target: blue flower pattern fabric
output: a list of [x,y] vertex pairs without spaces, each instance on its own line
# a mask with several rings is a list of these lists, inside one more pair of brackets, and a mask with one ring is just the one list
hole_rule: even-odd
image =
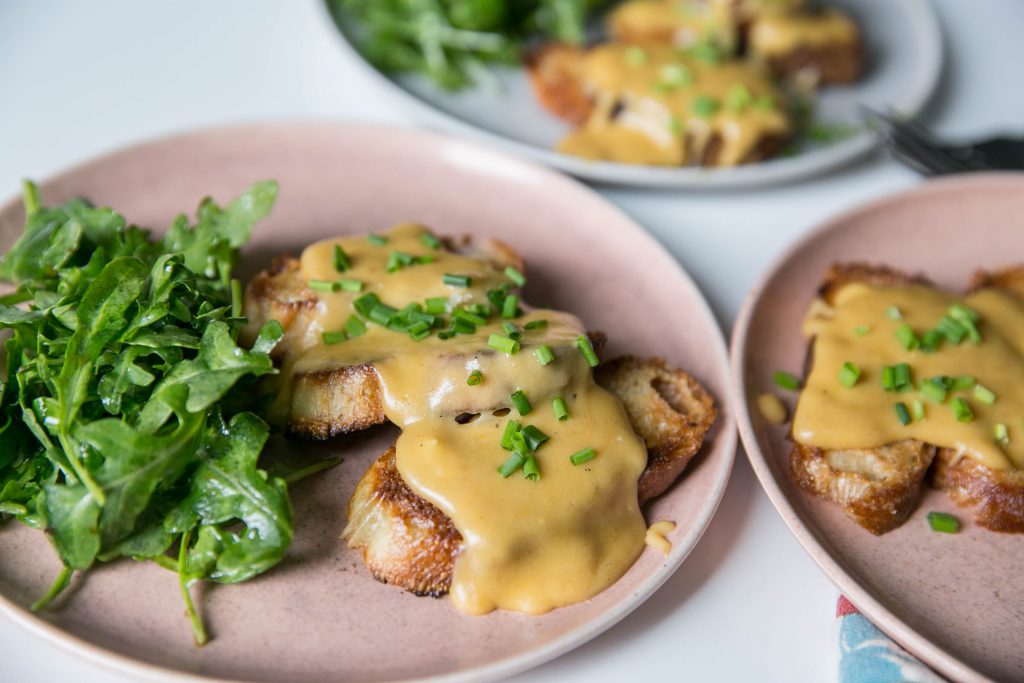
[[839,633],[840,660],[838,683],[944,683],[945,679],[940,677],[894,642],[865,617],[844,597],[840,597],[836,615],[840,618]]

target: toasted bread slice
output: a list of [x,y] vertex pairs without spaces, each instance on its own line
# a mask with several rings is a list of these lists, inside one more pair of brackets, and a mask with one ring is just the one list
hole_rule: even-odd
[[1024,470],[993,470],[970,458],[965,457],[950,449],[941,449],[938,454],[932,482],[937,488],[944,489],[959,507],[972,508],[975,522],[981,526],[995,531],[1017,533],[1024,533]]
[[[438,596],[448,591],[455,558],[461,550],[462,538],[449,519],[438,509],[412,492],[402,479],[395,466],[395,453],[392,447],[373,463],[357,486],[349,504],[349,519],[344,534],[350,546],[362,550],[365,564],[375,578],[418,594]],[[595,373],[596,380],[622,401],[633,427],[648,448],[648,465],[640,477],[638,496],[642,503],[665,491],[678,476],[701,447],[716,417],[713,399],[699,383],[683,371],[670,369],[662,360],[627,357],[610,362]]]
[[[818,86],[850,83],[860,79],[865,67],[865,50],[860,28],[847,15],[833,7],[814,6],[797,11],[766,14],[753,20],[746,31],[745,40],[749,56],[768,65],[777,76],[786,78],[809,79],[807,85]],[[781,35],[787,35],[791,38],[780,44],[777,39]]]
[[[925,476],[937,450],[933,447],[916,440],[907,440],[874,449],[824,450],[794,442],[789,464],[795,481],[804,490],[838,503],[851,518],[871,533],[882,534],[899,526],[910,514],[919,498]],[[819,299],[827,306],[831,305],[840,289],[849,284],[859,282],[879,286],[891,286],[915,283],[928,284],[924,277],[908,275],[890,268],[859,263],[833,265],[826,274],[819,290]],[[813,354],[813,339],[809,348],[809,359]]]
[[[379,378],[371,365],[351,365],[294,375],[290,410],[284,428],[290,436],[319,440],[345,433],[361,430],[386,421]],[[300,260],[286,256],[275,259],[270,269],[260,273],[250,282],[245,295],[245,308],[249,321],[247,328],[250,334],[268,320],[277,319],[285,329],[285,341],[274,351],[280,355],[285,349],[301,347],[319,300],[317,294],[308,288],[300,272]],[[525,270],[523,260],[517,252],[499,240],[474,241],[468,237],[443,239],[444,248],[458,253],[487,259],[502,269],[510,265],[521,271]]]

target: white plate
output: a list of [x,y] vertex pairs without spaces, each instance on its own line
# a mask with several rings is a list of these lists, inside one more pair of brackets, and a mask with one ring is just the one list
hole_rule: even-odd
[[[537,105],[524,72],[518,68],[495,69],[500,89],[471,88],[455,93],[445,92],[420,75],[385,75],[366,61],[353,45],[354,21],[346,18],[339,23],[342,47],[395,101],[428,125],[498,144],[529,158],[589,180],[641,186],[672,188],[731,188],[775,184],[810,176],[848,163],[870,152],[876,144],[876,136],[868,131],[829,145],[808,147],[793,156],[730,169],[666,168],[588,161],[552,151],[556,143],[569,128]],[[816,118],[828,123],[859,123],[862,105],[910,114],[921,111],[938,84],[943,62],[941,30],[928,0],[827,0],[853,15],[862,25],[867,41],[868,71],[864,79],[853,86],[828,88],[821,94]]]

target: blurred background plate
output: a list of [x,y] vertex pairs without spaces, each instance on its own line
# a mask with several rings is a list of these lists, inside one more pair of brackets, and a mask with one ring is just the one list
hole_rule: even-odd
[[[546,112],[536,102],[523,68],[493,69],[500,87],[496,90],[477,87],[453,93],[438,88],[424,76],[407,74],[390,75],[379,72],[356,50],[354,38],[359,28],[351,17],[339,12],[335,17],[344,51],[370,73],[375,81],[401,105],[428,125],[504,146],[514,152],[588,180],[640,186],[671,188],[734,188],[775,184],[815,175],[851,162],[871,151],[877,143],[874,134],[866,131],[830,144],[804,145],[795,155],[735,168],[718,169],[650,167],[584,160],[552,151],[556,143],[570,128]],[[929,0],[827,0],[857,19],[866,38],[868,69],[864,78],[853,86],[824,88],[816,112],[816,120],[832,124],[860,124],[862,105],[910,114],[921,111],[938,83],[943,61],[941,32]]]
[[[747,297],[734,329],[732,344],[733,397],[742,439],[751,463],[767,495],[804,548],[848,598],[884,631],[940,673],[956,681],[1021,680],[1024,664],[1021,636],[1024,631],[1024,583],[1019,576],[1024,562],[1024,537],[993,532],[973,524],[970,511],[958,509],[944,492],[925,487],[920,503],[903,526],[876,537],[848,518],[837,505],[802,492],[793,481],[789,467],[788,425],[773,425],[758,412],[755,400],[763,392],[784,395],[792,414],[797,394],[778,390],[772,379],[776,369],[799,373],[807,350],[800,325],[828,267],[836,262],[867,262],[925,275],[942,288],[963,292],[975,271],[1021,264],[1024,259],[1024,174],[983,174],[932,181],[917,189],[875,202],[828,222],[784,253]],[[932,532],[926,520],[927,511],[944,511],[960,517],[963,529],[955,535]]]

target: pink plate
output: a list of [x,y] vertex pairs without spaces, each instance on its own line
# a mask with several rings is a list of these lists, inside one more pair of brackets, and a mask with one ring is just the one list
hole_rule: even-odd
[[[800,542],[838,587],[882,629],[941,673],[955,680],[1020,680],[1024,672],[1024,579],[1024,536],[995,533],[976,526],[942,492],[927,490],[912,517],[901,527],[879,538],[860,528],[834,505],[799,491],[789,475],[786,428],[769,423],[759,413],[754,402],[761,392],[783,393],[772,384],[774,370],[800,371],[806,347],[799,325],[827,267],[837,261],[866,261],[926,274],[941,287],[964,289],[974,269],[1024,264],[1024,174],[990,174],[935,181],[836,218],[795,245],[769,271],[746,299],[735,328],[732,345],[733,397],[743,444],[765,491]],[[924,516],[933,509],[958,514],[964,527],[957,536],[931,532]],[[784,397],[792,409],[796,395]]]
[[[446,600],[421,599],[371,579],[360,558],[340,541],[348,496],[364,470],[395,435],[387,428],[317,446],[279,441],[275,446],[295,452],[337,453],[345,459],[337,468],[293,487],[297,536],[285,562],[262,577],[238,586],[207,586],[201,593],[202,608],[215,640],[201,649],[194,647],[174,575],[152,564],[114,563],[81,576],[55,610],[32,616],[26,608],[50,583],[60,567],[43,534],[12,523],[0,531],[0,605],[2,612],[51,641],[135,675],[179,680],[197,677],[259,681],[376,681],[415,678],[478,680],[508,675],[560,655],[610,627],[651,595],[683,561],[706,528],[724,491],[737,445],[728,406],[724,405],[714,436],[682,480],[648,509],[648,518],[677,520],[669,557],[648,550],[618,583],[592,600],[536,618],[501,612],[475,618],[458,614]],[[609,354],[660,355],[695,374],[723,404],[729,385],[724,341],[701,294],[672,257],[630,219],[584,187],[553,172],[469,144],[426,133],[384,127],[326,123],[292,123],[243,126],[196,132],[138,145],[76,168],[42,184],[43,200],[54,203],[78,194],[117,208],[140,225],[163,227],[180,211],[192,211],[205,194],[225,201],[259,179],[276,178],[282,188],[272,216],[260,226],[244,257],[243,277],[269,265],[271,256],[329,236],[378,230],[405,219],[424,222],[440,232],[501,237],[521,251],[531,267],[527,296],[536,302],[575,311],[590,327],[610,333]],[[14,199],[0,210],[0,241],[7,246],[21,230],[22,210]]]

